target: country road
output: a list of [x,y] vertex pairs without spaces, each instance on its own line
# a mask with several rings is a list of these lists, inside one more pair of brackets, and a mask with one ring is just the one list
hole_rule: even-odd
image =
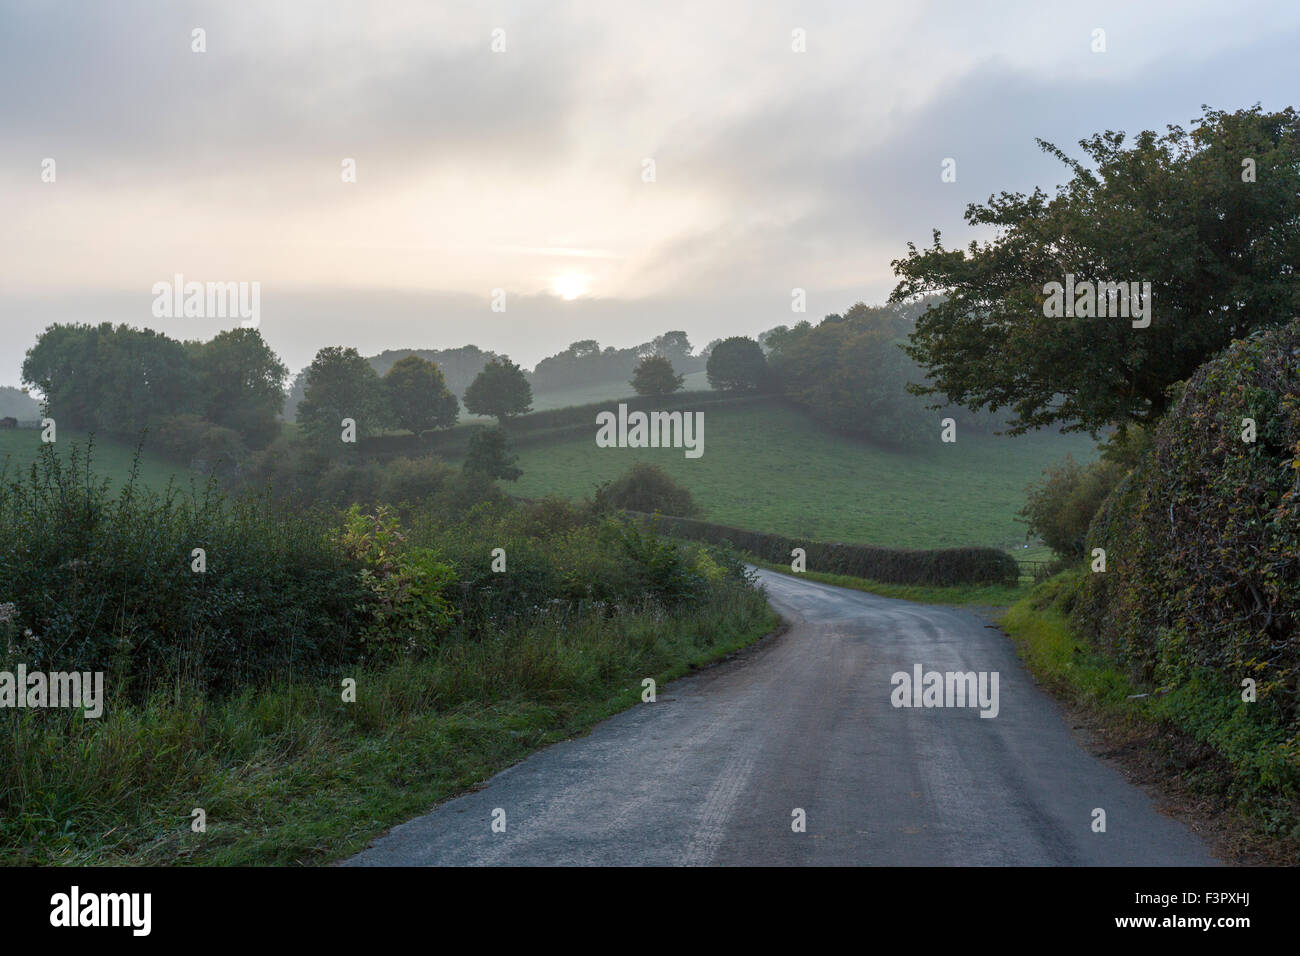
[[[1057,705],[1034,684],[1007,638],[972,611],[903,602],[762,571],[772,604],[791,624],[787,631],[729,662],[659,688],[657,702],[640,704],[601,723],[589,735],[553,746],[495,776],[485,785],[391,831],[343,865],[1212,865],[1217,862],[1197,835],[1154,809],[1150,798],[1076,743]],[[923,670],[998,672],[998,714],[984,719],[975,707],[896,708],[891,704],[891,674]],[[1106,833],[1092,832],[1093,808],[1105,810]],[[493,833],[490,825],[497,807],[505,812],[506,832]],[[806,832],[792,832],[792,811],[806,812]]]

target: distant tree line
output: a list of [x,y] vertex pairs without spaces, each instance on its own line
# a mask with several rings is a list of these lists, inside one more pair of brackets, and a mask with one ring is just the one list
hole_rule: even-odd
[[703,367],[704,357],[694,355],[687,334],[682,331],[668,331],[640,345],[622,349],[607,347],[602,350],[595,339],[576,341],[563,351],[540,361],[529,377],[532,385],[537,391],[551,391],[599,383],[629,381],[643,359],[654,356],[668,360],[678,374],[693,372]]
[[779,394],[829,426],[843,433],[891,445],[919,444],[936,436],[942,418],[952,417],[963,430],[989,431],[1001,423],[994,417],[953,405],[937,409],[909,391],[909,385],[925,380],[925,371],[903,351],[916,324],[916,317],[939,300],[935,296],[919,302],[872,307],[859,302],[843,314],[831,314],[815,325],[805,320],[792,327],[783,325],[767,330],[756,338],[736,336],[711,343],[705,369],[714,390]]
[[[624,349],[602,348],[595,339],[573,342],[564,350],[541,360],[532,371],[522,370],[530,389],[539,392],[557,391],[590,385],[630,381],[643,361],[650,357],[667,360],[676,373],[685,374],[703,369],[707,353],[696,355],[685,331],[668,331],[645,343]],[[453,349],[406,349],[388,350],[365,359],[381,377],[399,360],[412,355],[418,356],[438,366],[451,393],[464,400],[466,391],[485,366],[502,356],[471,344]],[[293,421],[298,417],[298,406],[305,396],[307,368],[303,368],[292,380],[284,407],[284,418]],[[661,379],[647,379],[647,387],[658,390],[665,382]]]

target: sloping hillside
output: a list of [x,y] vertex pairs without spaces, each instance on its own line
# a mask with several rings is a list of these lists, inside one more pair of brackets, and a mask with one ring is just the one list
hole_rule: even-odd
[[[704,455],[688,460],[681,449],[597,448],[593,420],[590,437],[522,445],[519,451],[524,476],[511,490],[528,498],[553,493],[572,498],[589,494],[597,483],[614,478],[639,459],[658,464],[690,490],[709,520],[741,527],[812,538],[924,548],[987,544],[1022,551],[1026,529],[1013,518],[1024,501],[1024,489],[1051,462],[1070,454],[1080,461],[1091,461],[1097,454],[1089,437],[1043,432],[1017,438],[959,434],[955,444],[941,443],[937,421],[933,444],[911,452],[887,449],[840,436],[776,399],[747,405],[712,408],[705,412]],[[1021,557],[1048,557],[1044,549],[1032,548]]]

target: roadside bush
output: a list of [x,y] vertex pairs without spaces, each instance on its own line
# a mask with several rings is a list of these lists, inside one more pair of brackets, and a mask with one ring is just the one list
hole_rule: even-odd
[[343,529],[333,538],[345,556],[361,564],[360,581],[367,594],[359,608],[366,616],[359,636],[364,648],[363,660],[372,655],[390,659],[404,652],[429,649],[438,635],[446,631],[455,620],[455,609],[447,596],[456,582],[455,569],[440,560],[436,552],[429,548],[409,547],[396,513],[382,504],[374,514],[363,514],[355,503],[344,515]]
[[[411,543],[432,548],[456,569],[462,591],[457,601],[467,627],[487,630],[547,613],[572,614],[588,607],[627,607],[650,601],[668,607],[697,600],[713,581],[741,585],[749,582],[742,563],[721,549],[709,548],[709,557],[699,558],[702,546],[659,538],[639,524],[591,514],[581,507],[549,502],[519,507],[510,503],[484,502],[450,523],[424,514],[412,527]],[[506,574],[493,570],[495,548],[504,551]]]
[[698,599],[708,587],[706,576],[695,569],[696,563],[675,542],[658,536],[638,523],[624,522],[618,529],[618,539],[623,553],[633,564],[644,592],[671,606]]
[[[356,566],[326,543],[327,519],[309,514],[292,514],[262,496],[227,500],[212,482],[187,496],[174,489],[160,495],[128,480],[114,496],[107,480],[96,480],[89,466],[89,452],[74,448],[64,461],[47,445],[25,479],[0,476],[0,602],[15,605],[7,654],[32,669],[106,671],[106,691],[140,700],[153,688],[183,683],[220,692],[278,675],[303,676],[322,672],[351,654],[355,608],[363,599]],[[192,570],[196,547],[205,551],[206,570]]]
[[1020,520],[1027,524],[1029,534],[1036,535],[1061,559],[1080,561],[1086,554],[1085,545],[1089,527],[1103,501],[1128,471],[1119,463],[1103,459],[1081,468],[1068,454],[1064,462],[1045,468],[1043,480],[1027,488],[1027,502],[1019,513]]

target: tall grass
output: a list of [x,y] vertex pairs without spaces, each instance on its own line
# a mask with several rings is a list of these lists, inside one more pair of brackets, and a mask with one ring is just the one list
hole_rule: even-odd
[[[371,836],[519,759],[532,749],[583,730],[596,720],[639,700],[641,678],[669,679],[697,664],[740,647],[774,627],[775,619],[757,591],[724,587],[697,606],[670,611],[651,601],[612,616],[598,611],[538,618],[525,625],[479,637],[459,633],[425,658],[338,673],[337,679],[285,684],[215,700],[160,692],[140,705],[115,707],[99,722],[59,712],[0,711],[0,863],[283,864],[324,862],[360,849]],[[356,703],[343,703],[339,686],[345,673],[357,680]],[[191,830],[192,809],[205,810],[207,832]]]
[[[88,720],[81,711],[0,708],[0,863],[317,863],[359,848],[367,838],[551,741],[637,700],[642,678],[665,679],[755,639],[774,625],[775,618],[734,554],[661,540],[642,529],[555,501],[520,507],[490,499],[457,516],[409,507],[406,528],[392,511],[301,512],[261,497],[227,498],[215,487],[150,492],[129,478],[116,493],[93,474],[88,451],[63,460],[47,450],[25,475],[0,479],[0,596],[3,669],[105,671],[106,713]],[[508,572],[490,567],[495,547],[506,548]],[[206,571],[194,571],[192,549],[206,550]],[[195,808],[206,814],[206,833],[190,828]],[[356,681],[355,702],[342,698],[344,679]]]

